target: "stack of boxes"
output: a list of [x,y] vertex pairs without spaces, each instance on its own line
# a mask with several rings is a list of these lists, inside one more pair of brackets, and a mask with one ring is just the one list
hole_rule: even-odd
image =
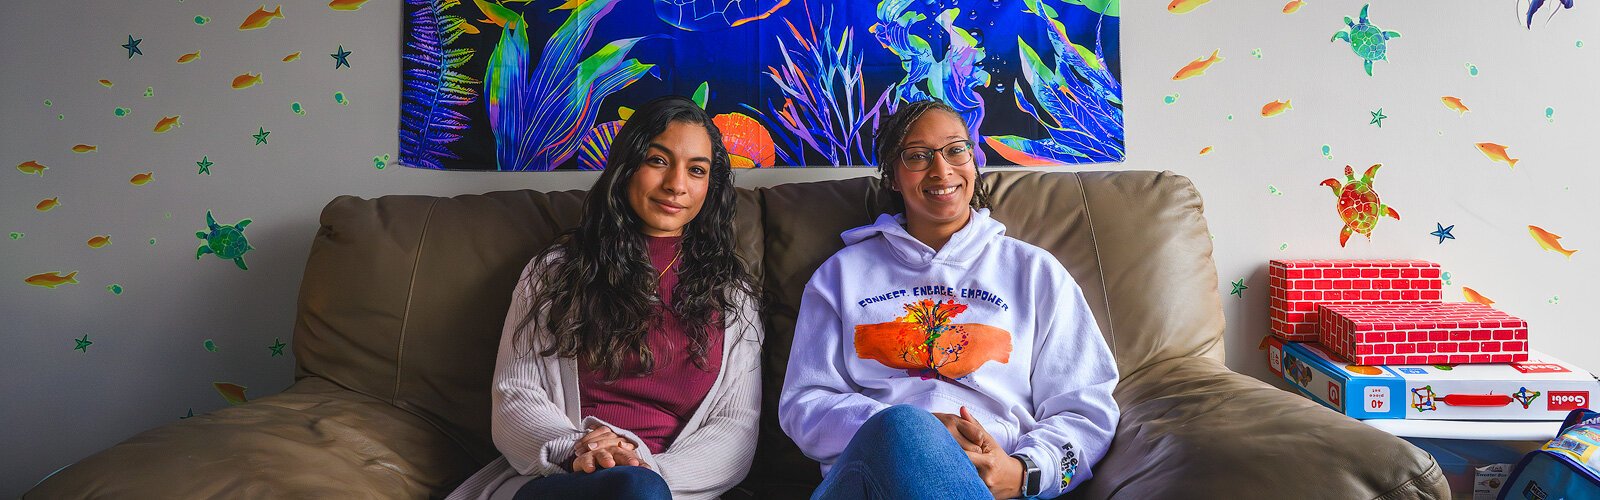
[[1588,408],[1591,395],[1600,394],[1600,382],[1590,373],[1529,349],[1527,322],[1482,304],[1442,302],[1441,270],[1436,263],[1416,260],[1275,260],[1270,262],[1271,336],[1266,342],[1270,367],[1304,395],[1340,412],[1362,419],[1381,418],[1475,420],[1560,420],[1573,408]]

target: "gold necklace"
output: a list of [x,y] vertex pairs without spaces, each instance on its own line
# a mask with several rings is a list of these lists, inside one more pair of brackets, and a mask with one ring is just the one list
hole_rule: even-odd
[[681,248],[675,255],[671,261],[666,265],[658,275],[658,283],[662,280],[667,272],[671,270],[672,267],[677,261],[681,255]]

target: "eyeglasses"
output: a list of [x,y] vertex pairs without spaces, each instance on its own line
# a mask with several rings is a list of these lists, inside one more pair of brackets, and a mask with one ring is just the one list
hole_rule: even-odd
[[899,156],[900,163],[907,171],[918,172],[928,169],[931,165],[936,150],[944,159],[947,163],[953,166],[961,166],[970,163],[973,158],[973,142],[969,140],[958,140],[936,149],[927,147],[909,147],[901,150]]

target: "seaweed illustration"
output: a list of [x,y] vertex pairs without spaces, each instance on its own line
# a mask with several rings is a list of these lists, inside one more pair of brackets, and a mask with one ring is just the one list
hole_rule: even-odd
[[468,127],[468,119],[459,109],[472,103],[478,96],[476,88],[482,82],[459,71],[473,57],[475,50],[471,48],[445,48],[469,30],[477,31],[461,17],[444,14],[446,3],[432,0],[406,0],[413,9],[406,45],[412,50],[404,51],[403,58],[406,64],[402,94],[400,135],[400,156],[403,163],[423,168],[443,169],[442,160],[460,158],[448,149],[448,145],[460,139]]
[[1037,109],[1024,95],[1020,83],[1014,84],[1016,105],[1047,130],[1048,138],[1033,139],[1010,135],[986,137],[985,142],[1003,157],[1019,165],[1038,166],[1066,163],[1121,161],[1125,155],[1120,83],[1107,67],[1097,31],[1094,51],[1072,42],[1068,37],[1056,11],[1042,0],[1024,0],[1029,12],[1038,16],[1050,27],[1048,32],[1054,55],[1054,68],[1044,63],[1035,50],[1019,37],[1018,41],[1023,74],[1033,97],[1039,104]]

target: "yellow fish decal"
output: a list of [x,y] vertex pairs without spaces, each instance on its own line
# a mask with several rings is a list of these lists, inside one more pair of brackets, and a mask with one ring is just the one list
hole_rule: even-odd
[[243,23],[239,26],[238,30],[250,30],[264,28],[268,26],[272,19],[284,17],[281,12],[281,3],[272,11],[266,11],[264,3],[254,12],[247,16]]
[[1214,150],[1212,146],[1205,146],[1199,151],[1199,155],[1205,155],[1210,153]]
[[1172,80],[1177,81],[1203,75],[1212,65],[1223,60],[1219,55],[1220,49],[1216,49],[1209,57],[1198,58],[1183,67],[1173,75]]
[[32,160],[18,164],[17,168],[20,172],[31,175],[38,175],[42,177],[43,171],[48,169],[48,167]]
[[331,0],[328,5],[331,9],[341,11],[351,11],[358,10],[368,0]]
[[106,79],[102,79],[98,81],[101,85],[107,88],[110,88],[115,84],[111,81]]
[[1469,287],[1462,286],[1462,290],[1463,294],[1467,301],[1482,304],[1488,306],[1492,306],[1495,302],[1477,292]]
[[1441,100],[1447,108],[1458,112],[1458,116],[1462,115],[1470,110],[1459,98],[1451,96],[1442,96]]
[[236,384],[223,382],[214,382],[214,387],[218,392],[229,404],[234,405],[242,404],[248,401],[245,392],[248,388]]
[[1293,108],[1289,100],[1284,101],[1273,101],[1268,103],[1263,106],[1260,113],[1262,117],[1270,117],[1278,115]]
[[1519,159],[1515,158],[1510,158],[1507,152],[1507,146],[1489,142],[1483,142],[1474,144],[1485,156],[1494,161],[1506,163],[1512,168],[1514,168]]
[[1531,235],[1541,248],[1563,254],[1570,259],[1571,255],[1577,251],[1563,248],[1559,241],[1561,236],[1553,234],[1537,226],[1529,225],[1528,228]]
[[301,52],[297,51],[297,52],[292,53],[285,56],[282,59],[283,62],[291,62],[297,60],[301,57]]
[[91,238],[85,243],[91,248],[98,249],[111,244],[111,237],[108,235],[97,235]]
[[36,210],[43,212],[48,211],[60,205],[59,196],[43,200],[36,204]]
[[176,63],[183,64],[191,62],[200,58],[201,51],[197,51],[179,56]]
[[153,180],[153,172],[144,172],[135,175],[129,180],[130,184],[137,186],[146,184]]
[[169,131],[174,128],[181,126],[179,115],[172,116],[165,117],[161,118],[152,130],[156,133],[164,133]]
[[1286,14],[1290,14],[1294,13],[1300,9],[1304,4],[1304,0],[1292,0],[1284,5],[1282,9],[1282,13]]
[[1174,14],[1182,14],[1187,13],[1202,5],[1210,2],[1210,0],[1174,0],[1167,5],[1167,10]]
[[251,87],[260,83],[263,81],[259,73],[254,74],[248,73],[237,75],[232,81],[231,86],[235,89],[243,89]]
[[97,146],[84,144],[79,144],[72,147],[71,150],[76,153],[85,153],[92,152],[97,150]]
[[74,278],[78,271],[73,271],[64,276],[57,272],[40,273],[26,278],[25,282],[30,285],[53,289],[64,284],[76,284],[79,282]]

